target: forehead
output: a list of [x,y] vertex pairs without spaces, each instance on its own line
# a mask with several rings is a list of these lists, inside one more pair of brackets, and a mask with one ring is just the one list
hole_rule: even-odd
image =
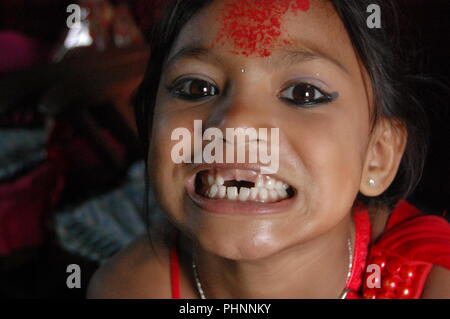
[[217,0],[201,9],[183,28],[171,51],[171,55],[187,47],[200,46],[222,54],[226,53],[251,59],[269,57],[279,50],[291,50],[300,49],[319,53],[331,57],[339,63],[350,68],[357,62],[353,47],[343,24],[330,1],[323,0]]

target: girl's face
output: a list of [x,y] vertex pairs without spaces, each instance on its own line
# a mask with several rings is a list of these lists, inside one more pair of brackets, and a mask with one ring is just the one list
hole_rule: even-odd
[[[154,115],[149,163],[153,187],[160,203],[173,222],[201,245],[205,250],[230,259],[243,260],[262,258],[330,232],[348,217],[361,185],[364,167],[370,143],[370,91],[366,74],[357,57],[341,20],[329,2],[313,1],[309,9],[296,10],[292,9],[299,1],[273,1],[291,7],[282,15],[255,2],[255,8],[278,16],[256,22],[249,18],[234,21],[253,27],[269,21],[272,29],[280,30],[282,34],[262,32],[255,37],[229,32],[233,28],[240,27],[224,17],[240,16],[245,8],[236,7],[231,10],[236,1],[216,1],[205,8],[185,25],[172,49],[160,83]],[[224,132],[228,128],[279,128],[279,171],[271,176],[278,185],[289,185],[285,194],[280,189],[277,199],[266,198],[260,189],[253,201],[251,195],[245,200],[233,199],[232,186],[254,188],[258,178],[258,166],[227,164],[215,165],[175,164],[171,156],[172,148],[180,141],[171,139],[172,132],[178,128],[187,128],[194,137],[194,120],[202,120],[204,130],[215,126]],[[216,197],[208,200],[209,190],[208,175],[213,176],[220,186],[220,177],[227,181],[224,186],[231,199],[218,199],[223,188],[218,187]],[[268,148],[277,141],[267,140]],[[278,29],[276,18],[281,23]]]

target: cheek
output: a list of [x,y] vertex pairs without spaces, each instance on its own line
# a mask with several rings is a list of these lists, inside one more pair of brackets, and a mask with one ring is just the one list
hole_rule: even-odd
[[177,108],[177,104],[162,93],[162,89],[161,88],[158,95],[163,97],[158,97],[156,102],[155,111],[153,116],[152,129],[150,140],[150,156],[153,156],[159,163],[162,162],[160,169],[171,166],[174,163],[171,158],[171,153],[172,149],[178,142],[178,140],[172,140],[172,133],[177,129],[183,128],[189,130],[193,137],[195,112],[185,109]]
[[341,209],[345,211],[351,206],[358,192],[363,164],[361,153],[364,146],[361,139],[364,134],[358,125],[352,125],[353,120],[345,115],[332,112],[330,107],[330,112],[318,114],[309,114],[301,118],[297,124],[297,130],[295,144],[296,151],[301,160],[305,170],[307,185],[303,185],[308,196],[308,206],[313,211],[335,211]]
[[[149,175],[151,185],[154,192],[162,207],[168,212],[172,211],[182,202],[183,188],[182,164],[178,164],[173,161],[171,153],[173,148],[180,141],[176,140],[172,140],[172,132],[178,128],[187,128],[192,134],[193,130],[193,121],[186,117],[181,116],[171,112],[172,113],[157,113],[154,115],[150,139],[150,143],[148,159]],[[178,207],[175,211],[179,211]]]

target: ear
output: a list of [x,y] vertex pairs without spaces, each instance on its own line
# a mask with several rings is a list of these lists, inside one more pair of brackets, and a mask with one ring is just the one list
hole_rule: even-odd
[[366,157],[360,187],[360,192],[364,195],[370,197],[374,197],[383,193],[390,185],[393,181],[396,175],[406,146],[407,138],[407,131],[403,123],[397,120],[382,118],[377,123],[373,130]]

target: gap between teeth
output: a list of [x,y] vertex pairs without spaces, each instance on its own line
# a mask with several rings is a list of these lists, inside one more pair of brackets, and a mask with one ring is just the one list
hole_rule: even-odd
[[225,180],[219,176],[215,177],[209,174],[207,178],[209,187],[205,195],[212,199],[223,199],[245,201],[275,201],[288,198],[287,190],[289,187],[287,184],[267,176],[264,181],[263,176],[258,176],[255,186],[251,188],[241,187],[238,192],[238,187],[233,186],[229,187],[224,186]]

